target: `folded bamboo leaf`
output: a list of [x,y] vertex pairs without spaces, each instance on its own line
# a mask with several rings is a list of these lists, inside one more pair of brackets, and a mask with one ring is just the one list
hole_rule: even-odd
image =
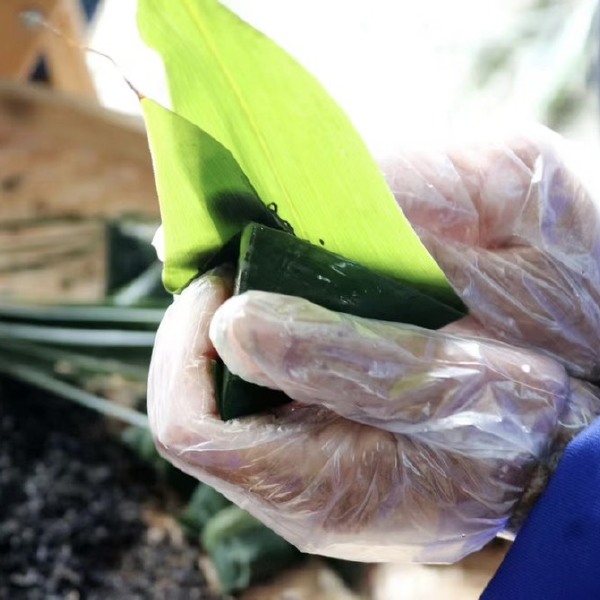
[[284,392],[253,384],[232,373],[226,366],[219,361],[215,361],[214,377],[217,400],[217,406],[220,416],[224,421],[247,416],[270,410],[292,401]]
[[303,559],[303,555],[295,548],[266,527],[252,531],[246,531],[239,536],[221,541],[209,554],[216,568],[222,588],[225,593],[243,590],[255,583],[265,580],[298,563]]
[[224,540],[247,531],[251,531],[264,526],[261,522],[242,509],[235,505],[231,505],[223,508],[216,513],[213,517],[206,525],[202,532],[201,540],[205,550],[211,552]]
[[[185,277],[175,275],[176,268],[188,270],[199,262],[189,249],[206,235],[217,238],[191,200],[203,192],[201,177],[215,144],[206,144],[207,135],[227,148],[264,204],[276,206],[280,217],[291,224],[298,236],[385,274],[408,280],[420,288],[439,297],[450,298],[454,295],[441,270],[425,249],[397,205],[381,173],[349,119],[313,77],[270,40],[245,23],[215,0],[140,0],[137,23],[146,42],[160,53],[165,65],[174,111],[202,129],[202,135],[181,127],[180,119],[156,123],[156,105],[143,99],[162,207],[174,205],[168,214],[163,213],[164,228],[179,230],[181,236],[166,235],[166,285],[185,285]],[[170,163],[190,151],[198,157],[205,150],[209,157],[176,172]],[[226,171],[219,166],[216,171],[225,177]],[[184,201],[178,194],[184,188]]]
[[424,294],[407,282],[377,274],[363,265],[318,246],[290,235],[258,224],[251,224],[244,228],[240,239],[238,267],[234,290],[236,294],[251,290],[259,290],[302,297],[331,310],[368,318],[416,325],[430,329],[438,329],[464,316],[467,308],[457,309]]
[[276,225],[276,216],[261,203],[252,187],[229,151],[209,135],[185,119],[150,100],[142,101],[152,155],[164,233],[165,253],[163,283],[170,292],[179,292],[194,278],[210,258],[216,252],[250,220]]
[[[358,263],[345,258],[283,232],[250,223],[242,232],[239,243],[239,260],[234,292],[242,293],[248,290],[258,290],[301,297],[331,310],[367,318],[405,323],[433,329],[438,329],[462,317],[467,309],[460,311],[424,294],[407,283],[378,274]],[[290,400],[283,392],[251,384],[231,373],[225,366],[217,362],[214,370],[219,412],[224,421],[271,409]]]

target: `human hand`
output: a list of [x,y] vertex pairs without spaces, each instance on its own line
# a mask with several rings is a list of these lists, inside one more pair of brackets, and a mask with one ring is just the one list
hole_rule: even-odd
[[487,336],[542,351],[565,365],[571,374],[594,381],[600,378],[600,208],[566,163],[569,154],[561,137],[539,126],[526,136],[515,137],[504,143],[464,146],[442,153],[415,153],[384,162],[383,169],[399,205],[469,310],[469,317],[453,330]]
[[[297,299],[251,292],[225,302],[229,294],[226,280],[213,274],[192,284],[168,311],[158,334],[149,382],[149,414],[159,450],[176,465],[220,490],[305,551],[367,561],[410,559],[428,562],[451,562],[476,549],[503,529],[527,486],[535,463],[544,457],[566,414],[581,428],[591,419],[596,395],[573,393],[580,388],[557,362],[529,351],[471,337],[484,329],[475,319],[486,319],[485,337],[491,337],[490,324],[527,313],[527,302],[515,302],[497,314],[495,304],[501,296],[502,255],[501,244],[479,245],[477,240],[492,238],[506,210],[516,230],[515,208],[503,201],[475,226],[464,226],[474,216],[452,194],[427,197],[427,211],[419,213],[411,199],[419,187],[408,177],[400,203],[475,316],[449,328],[458,335],[343,317]],[[218,352],[233,371],[254,382],[281,389],[297,401],[269,415],[224,423],[217,416],[210,362],[217,354],[207,334],[210,324]],[[515,296],[531,288],[530,279],[549,285],[534,266],[547,255],[535,246],[529,255],[517,244],[505,247],[523,260],[528,278],[513,282]],[[594,363],[586,344],[572,343],[562,361],[575,373],[591,373]],[[479,179],[464,178],[472,192],[480,184],[479,198],[503,198],[499,190],[492,194],[494,178],[487,169],[500,169],[496,162],[482,163]],[[548,333],[535,331],[543,321],[532,317],[526,322],[535,332],[533,346],[539,347]],[[482,264],[483,283],[476,280],[478,272],[459,256],[463,250]],[[523,328],[509,322],[510,335],[524,345]],[[488,200],[473,204],[476,215],[487,215]],[[442,226],[425,228],[437,209]],[[560,340],[580,341],[567,327]],[[484,237],[482,223],[496,223]],[[545,351],[556,356],[560,347],[550,346]],[[399,173],[396,161],[392,184],[397,184]],[[486,309],[473,309],[478,297]],[[453,272],[466,267],[469,277]],[[452,259],[440,258],[447,247]]]
[[[191,284],[168,310],[158,332],[149,381],[149,416],[159,450],[176,466],[215,487],[305,551],[367,561],[411,559],[428,562],[450,562],[478,548],[504,528],[512,508],[524,490],[536,460],[544,453],[570,390],[565,370],[552,360],[521,349],[400,325],[379,323],[338,315],[297,298],[252,292],[228,300],[228,281],[212,273]],[[280,388],[297,401],[270,414],[228,422],[221,421],[217,413],[210,360],[217,356],[208,334],[210,330],[224,361],[246,379]]]

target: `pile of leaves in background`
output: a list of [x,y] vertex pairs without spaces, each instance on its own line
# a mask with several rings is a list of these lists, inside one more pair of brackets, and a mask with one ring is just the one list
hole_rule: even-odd
[[0,584],[0,598],[37,600],[89,598],[107,600],[125,598],[218,600],[209,590],[197,566],[198,545],[172,532],[158,520],[152,524],[152,512],[177,501],[172,491],[163,485],[155,471],[114,437],[102,416],[26,385],[2,379],[0,383]]
[[232,504],[223,496],[208,485],[195,483],[193,479],[176,470],[159,456],[155,449],[149,430],[138,427],[131,427],[123,432],[123,438],[138,454],[146,462],[153,465],[156,471],[169,480],[175,488],[184,493],[193,488],[186,506],[179,514],[179,521],[188,535],[193,539],[199,539],[204,550],[213,561],[222,589],[227,592],[245,589],[253,583],[261,581],[302,560],[303,556],[299,551],[245,511]]
[[[141,592],[144,587],[168,590],[155,597],[194,598],[189,589],[204,589],[196,563],[202,549],[212,558],[223,592],[241,590],[300,561],[303,555],[241,509],[233,506],[215,491],[180,472],[156,454],[145,413],[147,372],[156,330],[170,298],[161,287],[160,267],[148,242],[138,243],[119,234],[110,236],[110,268],[106,302],[101,305],[68,305],[0,304],[0,373],[3,382],[0,396],[0,556],[12,556],[0,566],[0,597],[65,598],[69,591],[84,591],[86,597],[110,598],[115,589],[131,590],[127,597],[154,597]],[[142,520],[142,508],[166,490],[179,499],[169,507],[171,515],[179,520],[187,541],[176,549],[168,540],[149,550],[142,540],[146,526]],[[127,561],[121,581],[116,564],[122,558]],[[164,588],[170,576],[173,588]]]

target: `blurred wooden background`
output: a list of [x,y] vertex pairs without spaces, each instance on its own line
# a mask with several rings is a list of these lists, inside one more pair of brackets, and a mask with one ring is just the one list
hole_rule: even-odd
[[83,100],[31,85],[0,81],[0,298],[30,298],[44,302],[69,300],[83,302],[100,301],[104,295],[106,274],[106,222],[118,219],[159,222],[159,213],[153,179],[151,161],[142,123],[128,117],[119,116]]

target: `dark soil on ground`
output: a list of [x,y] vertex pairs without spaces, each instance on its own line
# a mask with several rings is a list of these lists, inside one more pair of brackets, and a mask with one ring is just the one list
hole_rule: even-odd
[[[0,600],[150,599],[175,600],[214,599],[197,567],[198,547],[173,531],[172,522],[164,513],[170,495],[154,472],[122,445],[102,417],[72,404],[13,382],[0,379]],[[149,524],[148,513],[158,516]],[[162,520],[172,526],[160,529]]]

